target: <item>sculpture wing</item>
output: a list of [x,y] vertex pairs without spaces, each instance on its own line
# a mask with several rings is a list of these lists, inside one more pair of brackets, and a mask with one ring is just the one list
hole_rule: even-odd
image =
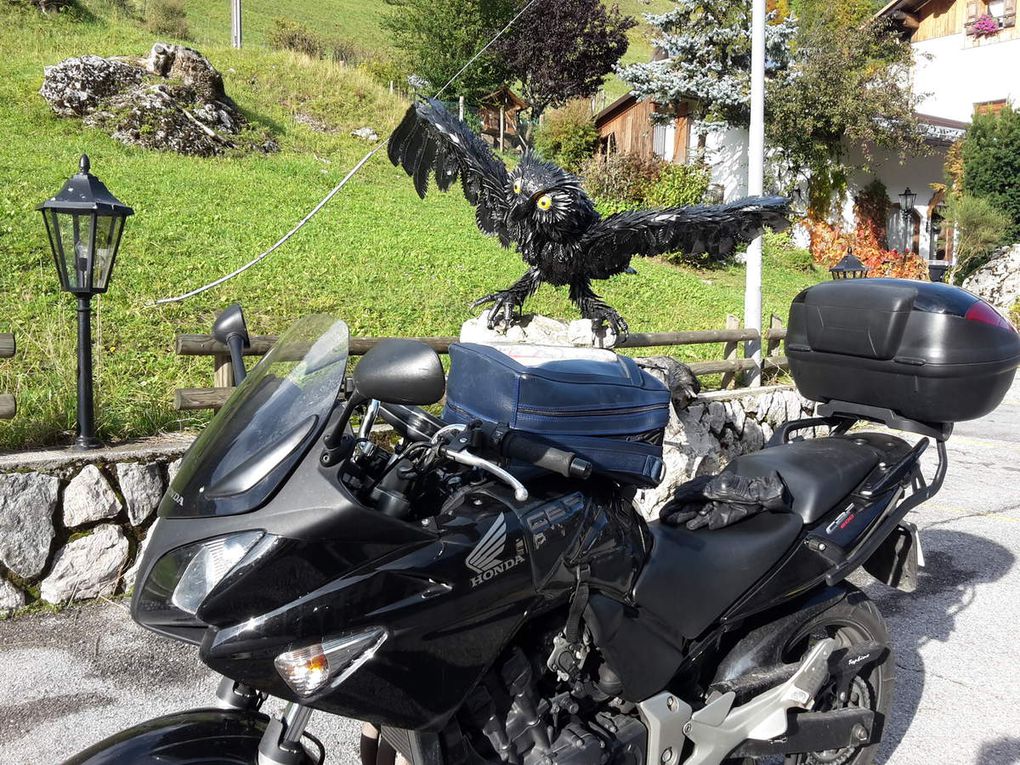
[[677,251],[693,255],[707,253],[711,258],[721,259],[732,254],[738,243],[749,243],[767,228],[780,232],[789,225],[789,200],[782,197],[750,197],[727,204],[626,211],[609,216],[592,227],[583,237],[582,246],[586,259],[586,269],[592,278],[607,278],[625,270],[634,255],[651,256]]
[[503,246],[509,246],[510,240],[505,221],[508,205],[509,174],[505,166],[493,153],[488,146],[461,121],[448,112],[438,100],[414,103],[388,141],[388,155],[391,162],[402,167],[413,180],[416,192],[423,199],[427,193],[430,177],[434,176],[437,188],[445,192],[459,178],[466,198],[476,209],[476,220],[480,229],[487,234],[498,236]]

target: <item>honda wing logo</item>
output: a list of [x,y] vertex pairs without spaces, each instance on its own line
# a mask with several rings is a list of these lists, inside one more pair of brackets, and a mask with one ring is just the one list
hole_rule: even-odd
[[475,587],[524,562],[522,543],[517,545],[517,550],[508,557],[503,557],[507,543],[507,526],[505,514],[501,514],[470,553],[465,562],[468,568],[478,575],[471,577],[471,586]]

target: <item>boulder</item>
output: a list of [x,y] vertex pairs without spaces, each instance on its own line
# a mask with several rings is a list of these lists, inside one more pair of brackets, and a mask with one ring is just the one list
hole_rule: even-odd
[[53,517],[57,505],[59,482],[56,477],[37,473],[0,474],[0,561],[11,571],[21,578],[31,578],[40,574],[45,568],[54,534]]
[[201,53],[185,46],[156,43],[146,58],[84,56],[65,60],[46,69],[40,93],[58,115],[81,117],[87,124],[104,130],[122,143],[195,156],[212,156],[238,150],[270,152],[279,149],[274,140],[249,124],[225,91],[222,76]]
[[379,136],[375,130],[370,127],[363,127],[358,129],[351,131],[351,135],[362,140],[373,143],[379,140]]
[[6,615],[10,611],[24,606],[26,601],[24,593],[12,584],[4,579],[0,578],[0,616]]
[[1016,244],[1011,247],[1004,248],[995,255],[984,265],[968,276],[962,286],[969,291],[985,300],[995,307],[1005,316],[1009,316],[1010,309],[1020,298],[1020,244]]
[[164,489],[162,473],[159,464],[122,463],[116,466],[117,477],[125,502],[131,524],[136,526],[141,524],[155,512],[161,500]]
[[516,319],[509,328],[502,324],[494,329],[488,329],[487,324],[489,311],[483,311],[479,317],[466,321],[461,328],[460,341],[488,345],[511,344],[526,344],[577,347],[597,347],[612,348],[617,339],[611,330],[606,330],[603,337],[598,337],[594,334],[591,321],[586,319],[573,321],[568,323],[545,316],[527,314]]
[[58,115],[84,117],[97,109],[102,101],[140,84],[144,75],[142,70],[123,62],[92,55],[72,58],[44,68],[44,78],[40,93]]
[[111,595],[115,592],[121,572],[127,561],[129,545],[121,529],[112,523],[98,527],[89,535],[70,542],[56,554],[51,572],[42,582],[39,596],[48,603],[56,604]]
[[64,526],[71,528],[95,521],[116,517],[120,512],[122,505],[106,478],[95,465],[87,465],[70,482],[64,492],[63,514]]

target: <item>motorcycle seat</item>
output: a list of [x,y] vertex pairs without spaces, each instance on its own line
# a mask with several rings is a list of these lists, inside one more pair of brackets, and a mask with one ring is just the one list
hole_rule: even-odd
[[791,509],[805,524],[811,524],[819,520],[854,490],[883,458],[888,460],[909,446],[897,437],[866,433],[813,439],[776,446],[735,458],[724,470],[743,477],[762,477],[777,471],[785,483],[792,500]]
[[634,597],[639,609],[646,609],[667,629],[691,640],[703,632],[780,560],[797,538],[802,526],[799,517],[790,513],[764,512],[739,523],[717,530],[702,529],[694,532],[653,521],[647,525],[653,540],[651,552],[635,586]]

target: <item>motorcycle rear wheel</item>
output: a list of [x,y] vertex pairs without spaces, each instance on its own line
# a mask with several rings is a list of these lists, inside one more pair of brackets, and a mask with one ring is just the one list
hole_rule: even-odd
[[[887,625],[876,605],[862,592],[854,588],[847,597],[806,622],[790,636],[776,660],[787,662],[799,661],[810,647],[818,640],[827,637],[835,638],[843,648],[873,641],[889,647],[889,635]],[[879,662],[864,665],[851,681],[849,692],[841,697],[837,695],[834,682],[824,687],[817,697],[815,711],[828,711],[846,707],[871,709],[883,726],[891,708],[894,683],[894,656],[890,647]],[[785,765],[871,765],[879,745],[874,744],[864,747],[849,747],[839,750],[786,756]]]

